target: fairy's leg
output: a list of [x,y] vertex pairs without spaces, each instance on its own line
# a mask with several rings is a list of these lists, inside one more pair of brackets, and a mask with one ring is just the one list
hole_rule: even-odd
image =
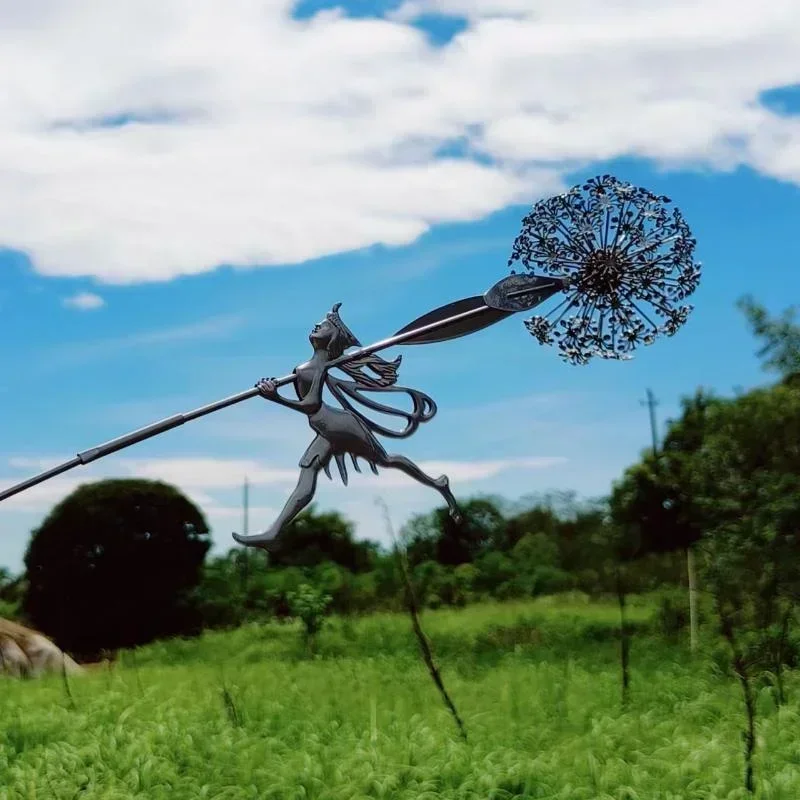
[[461,519],[461,514],[457,502],[450,489],[447,476],[443,475],[436,479],[426,474],[413,462],[405,456],[393,454],[386,454],[376,461],[377,465],[386,468],[396,468],[420,483],[436,490],[441,494],[448,506],[451,518],[458,523]]
[[283,528],[304,508],[308,505],[313,498],[315,492],[319,467],[315,465],[311,467],[303,467],[296,486],[279,515],[270,528],[260,533],[249,536],[243,536],[236,533],[232,534],[234,540],[240,544],[261,547],[265,549],[269,549],[269,543],[275,539]]
[[330,443],[318,434],[309,446],[299,463],[301,469],[297,484],[295,488],[278,517],[269,529],[261,533],[250,536],[244,536],[234,533],[233,537],[235,541],[241,544],[261,547],[268,550],[271,543],[288,523],[292,521],[297,514],[310,503],[314,496],[319,471],[327,468],[332,455]]

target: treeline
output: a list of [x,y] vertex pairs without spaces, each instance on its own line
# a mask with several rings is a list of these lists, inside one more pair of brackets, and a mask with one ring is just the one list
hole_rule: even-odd
[[[593,595],[616,591],[613,540],[609,536],[604,503],[580,501],[573,493],[557,493],[512,504],[500,498],[480,497],[462,502],[463,522],[455,525],[444,507],[414,518],[401,530],[401,542],[419,602],[425,607],[456,606],[487,599],[506,600],[577,590]],[[268,555],[238,548],[207,562],[195,594],[207,626],[233,626],[260,616],[289,616],[292,612],[290,598],[305,583],[330,596],[330,609],[340,613],[359,613],[377,610],[400,610],[405,604],[405,589],[395,551],[371,541],[355,540],[352,525],[335,512],[319,514],[313,508],[302,513],[284,534],[277,549]],[[649,590],[681,582],[681,561],[670,554],[645,560],[636,573],[636,591]]]
[[83,485],[56,506],[30,540],[23,577],[0,576],[0,611],[20,614],[70,653],[89,656],[167,636],[195,634],[207,627],[237,626],[247,620],[298,616],[311,634],[329,610],[348,614],[403,607],[407,598],[400,558],[407,563],[414,593],[423,606],[461,605],[488,598],[503,600],[576,590],[592,595],[615,594],[619,605],[623,695],[627,691],[631,650],[625,611],[629,594],[666,588],[660,614],[665,628],[681,630],[694,606],[682,587],[689,583],[716,624],[707,626],[708,638],[726,644],[730,674],[741,687],[746,718],[745,733],[746,787],[752,792],[757,707],[762,687],[769,686],[777,705],[787,702],[785,672],[800,662],[800,330],[792,310],[776,320],[748,298],[740,304],[758,341],[764,366],[777,376],[773,384],[724,398],[701,389],[684,399],[679,418],[671,421],[657,451],[649,450],[616,481],[608,497],[584,501],[567,492],[512,503],[502,498],[476,497],[462,503],[464,521],[454,524],[444,508],[413,518],[402,530],[395,548],[355,538],[352,524],[337,513],[304,512],[285,530],[271,554],[237,548],[220,557],[208,558],[211,537],[203,513],[174,487],[154,481],[112,480]]
[[[628,594],[685,585],[692,576],[706,607],[715,609],[720,630],[741,663],[771,668],[780,684],[780,669],[798,658],[796,606],[800,595],[800,388],[800,329],[790,312],[776,320],[749,299],[741,305],[760,344],[765,367],[777,372],[777,383],[725,399],[701,390],[685,399],[681,416],[670,423],[659,452],[647,452],[618,479],[608,497],[586,501],[564,492],[513,503],[503,498],[479,497],[461,501],[465,519],[456,525],[442,508],[414,518],[400,532],[401,556],[407,560],[415,594],[423,607],[456,606],[488,598],[503,600],[576,590],[595,596],[614,593],[623,615]],[[353,526],[337,512],[305,511],[286,529],[273,553],[236,548],[221,557],[209,558],[210,534],[203,513],[173,486],[144,480],[105,480],[81,486],[54,508],[30,540],[23,577],[0,576],[0,603],[52,637],[65,651],[90,657],[103,650],[134,646],[165,636],[190,635],[208,627],[235,626],[249,619],[296,616],[310,588],[325,599],[326,609],[345,614],[403,607],[406,593],[397,553],[390,546],[355,538]],[[690,608],[686,592],[676,591],[662,610],[676,630],[684,624]]]
[[[463,520],[456,525],[443,507],[411,519],[401,530],[398,547],[356,538],[353,524],[335,511],[321,513],[310,507],[289,524],[271,552],[235,547],[222,556],[209,557],[210,533],[203,513],[175,487],[157,481],[112,479],[82,485],[55,507],[33,535],[26,554],[24,576],[0,576],[0,612],[20,619],[52,637],[61,648],[83,660],[94,660],[105,652],[141,645],[162,637],[195,635],[205,629],[235,627],[249,621],[303,616],[310,603],[321,613],[349,614],[404,609],[408,591],[399,557],[405,561],[418,604],[423,608],[460,605],[488,599],[509,600],[576,590],[595,596],[620,592],[618,543],[606,500],[586,501],[571,493],[555,493],[514,503],[501,498],[477,497],[461,502]],[[682,582],[681,559],[670,552],[642,556],[626,579],[624,592],[642,592]],[[687,616],[678,609],[672,627],[679,630]]]

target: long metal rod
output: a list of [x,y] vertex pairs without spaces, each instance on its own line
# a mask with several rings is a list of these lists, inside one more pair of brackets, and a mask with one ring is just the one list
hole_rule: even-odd
[[[79,453],[72,459],[0,492],[0,502],[78,466],[84,465],[199,418],[258,396],[257,388],[252,388],[185,413],[177,414]],[[333,367],[392,346],[401,344],[413,338],[486,312],[490,308],[486,305],[385,339],[344,354],[328,363]],[[295,375],[291,374],[275,380],[276,386],[283,386],[295,381]]]
[[[258,389],[252,388],[185,413],[177,414],[79,453],[72,459],[0,492],[0,502],[78,466],[84,465],[199,418],[258,396]],[[485,303],[481,306],[402,332],[347,353],[329,362],[331,368],[393,346],[402,344],[427,334],[487,313],[497,313],[496,309]],[[554,279],[547,283],[510,291],[505,295],[509,299],[525,295],[538,295],[529,308],[546,299],[541,293],[547,292],[546,296],[563,287],[563,281]],[[276,385],[280,387],[294,382],[296,375],[292,373],[276,380]]]

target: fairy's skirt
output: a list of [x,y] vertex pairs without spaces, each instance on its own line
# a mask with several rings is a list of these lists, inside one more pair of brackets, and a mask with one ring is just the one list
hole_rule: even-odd
[[310,427],[316,432],[316,436],[304,453],[299,462],[300,468],[326,468],[332,457],[338,456],[337,462],[341,472],[344,462],[342,456],[349,453],[354,463],[357,456],[368,463],[373,470],[386,456],[385,449],[364,421],[350,411],[337,409],[324,405],[319,411],[309,418]]

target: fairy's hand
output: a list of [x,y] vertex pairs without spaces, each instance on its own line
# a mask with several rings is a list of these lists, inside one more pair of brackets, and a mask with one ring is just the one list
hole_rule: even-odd
[[277,395],[277,384],[274,378],[261,378],[255,385],[256,388],[261,396],[267,399],[274,399]]

